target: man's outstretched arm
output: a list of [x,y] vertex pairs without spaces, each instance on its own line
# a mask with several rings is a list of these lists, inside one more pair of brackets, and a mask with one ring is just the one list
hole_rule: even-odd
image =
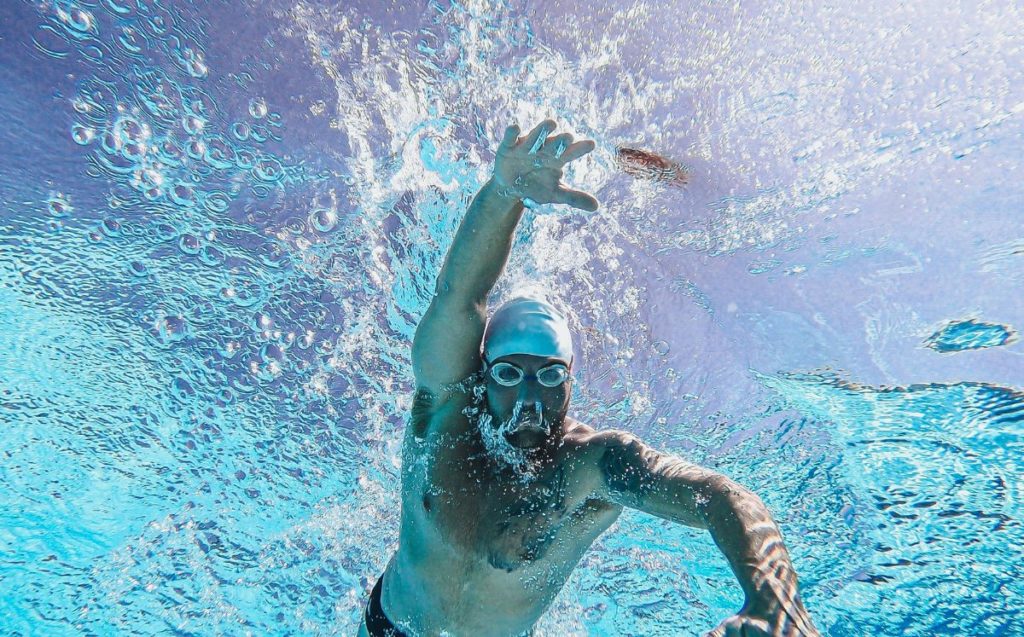
[[575,142],[569,133],[548,137],[556,125],[553,120],[545,120],[522,138],[518,126],[509,126],[497,151],[493,176],[475,196],[457,232],[436,282],[435,295],[417,329],[412,348],[413,367],[418,390],[429,392],[434,407],[447,398],[447,387],[480,369],[479,350],[485,326],[487,297],[507,263],[515,231],[524,211],[523,199],[540,203],[561,203],[588,210],[597,209],[597,202],[591,195],[565,188],[560,182],[563,166],[591,151],[595,144],[588,140]]
[[690,526],[707,530],[728,561],[745,594],[745,604],[738,614],[722,622],[708,637],[757,636],[815,637],[819,635],[799,597],[797,577],[782,539],[781,533],[764,504],[757,495],[722,474],[694,465],[674,456],[657,452],[631,434],[617,431],[596,433],[605,494],[610,501]]

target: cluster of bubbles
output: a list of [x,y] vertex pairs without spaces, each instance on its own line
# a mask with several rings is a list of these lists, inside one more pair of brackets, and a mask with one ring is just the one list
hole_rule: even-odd
[[200,85],[209,72],[201,44],[201,24],[188,31],[188,20],[169,11],[158,2],[125,2],[79,3],[50,0],[39,7],[45,18],[32,39],[37,49],[52,58],[63,58],[75,51],[96,65],[96,71],[80,82],[71,104],[75,117],[68,133],[75,143],[92,149],[93,175],[127,187],[148,202],[167,204],[180,211],[199,206],[212,215],[224,214],[238,193],[220,185],[241,181],[248,184],[253,195],[264,198],[288,179],[289,169],[262,145],[281,139],[282,119],[260,96],[251,100],[246,118],[230,121],[220,113],[213,98]]
[[[167,267],[152,260],[167,244],[176,246],[181,255],[211,269],[230,263],[255,259],[257,267],[279,272],[289,257],[278,241],[244,229],[234,232],[225,228],[245,211],[249,221],[259,215],[258,202],[280,199],[287,187],[303,179],[301,169],[286,164],[271,149],[272,143],[282,141],[283,119],[262,96],[250,98],[246,111],[231,119],[204,85],[210,72],[202,45],[204,20],[156,0],[124,2],[48,0],[37,6],[43,20],[32,39],[36,50],[53,59],[76,56],[92,70],[81,75],[69,104],[73,119],[69,132],[71,140],[87,151],[87,175],[110,184],[109,206],[87,237],[95,244],[146,228],[150,245],[130,258],[125,269],[135,281],[155,283]],[[199,300],[205,316],[186,300],[142,313],[149,334],[159,347],[171,347],[209,336],[202,327],[212,327],[211,315],[219,317],[222,326],[237,310],[269,312],[260,282],[244,276],[248,268],[209,297],[227,302],[214,308]],[[296,364],[284,354],[294,343],[305,350],[312,343],[311,329],[297,324],[290,329],[255,328],[251,333],[239,331],[218,348],[225,362],[252,373],[253,380],[274,381]],[[338,202],[335,198],[320,202],[308,214],[309,227],[325,234],[338,225]],[[68,194],[54,191],[46,202],[51,229],[60,229],[74,210]]]
[[217,114],[211,98],[199,88],[180,84],[168,78],[161,71],[145,70],[136,75],[135,96],[119,96],[113,83],[92,79],[83,82],[72,105],[79,118],[71,127],[71,137],[77,144],[94,147],[93,159],[100,176],[128,186],[148,201],[165,203],[184,209],[200,206],[213,215],[221,215],[228,210],[235,193],[205,185],[227,182],[238,177],[251,184],[251,191],[258,197],[266,197],[285,177],[287,171],[279,159],[258,147],[269,139],[279,139],[280,117],[267,117],[265,107],[251,109],[262,115],[260,120],[232,122],[226,134],[217,131]]

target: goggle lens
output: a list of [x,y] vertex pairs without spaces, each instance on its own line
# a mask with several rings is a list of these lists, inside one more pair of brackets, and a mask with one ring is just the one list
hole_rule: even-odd
[[[501,385],[511,387],[519,384],[523,379],[525,375],[522,369],[510,363],[502,362],[491,366],[490,371],[492,378]],[[543,368],[537,372],[536,378],[541,385],[548,387],[555,387],[563,383],[569,376],[568,369],[560,362]]]

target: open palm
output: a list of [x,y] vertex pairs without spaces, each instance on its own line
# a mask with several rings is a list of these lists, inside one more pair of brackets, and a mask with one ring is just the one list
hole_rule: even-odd
[[573,135],[565,133],[548,137],[558,124],[550,119],[540,123],[524,137],[520,137],[520,127],[513,125],[508,127],[498,148],[495,162],[494,177],[500,193],[540,204],[551,203],[565,204],[582,210],[593,211],[598,208],[598,201],[590,194],[565,187],[561,182],[563,166],[591,152],[596,147],[592,140],[574,141]]

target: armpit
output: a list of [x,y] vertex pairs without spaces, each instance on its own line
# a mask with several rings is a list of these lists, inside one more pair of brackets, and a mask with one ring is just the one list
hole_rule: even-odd
[[434,394],[427,389],[420,387],[415,392],[411,409],[410,425],[413,433],[417,438],[423,438],[426,434],[428,430],[430,421],[434,411],[436,403]]

